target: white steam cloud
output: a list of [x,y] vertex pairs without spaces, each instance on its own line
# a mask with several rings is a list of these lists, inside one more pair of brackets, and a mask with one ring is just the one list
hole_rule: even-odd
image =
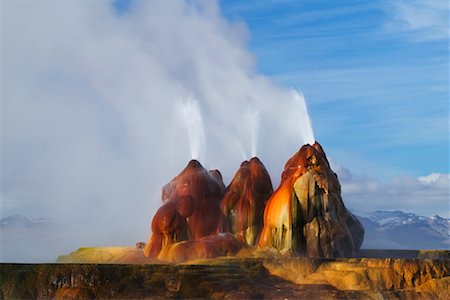
[[[2,136],[1,215],[21,214],[32,217],[48,217],[67,224],[72,230],[64,234],[56,241],[48,242],[48,256],[62,254],[79,246],[128,245],[147,238],[151,219],[160,204],[160,188],[188,164],[189,158],[198,156],[206,168],[220,168],[227,184],[245,156],[244,150],[256,153],[266,165],[276,185],[285,162],[299,147],[314,140],[303,96],[274,84],[271,80],[256,72],[253,58],[246,47],[247,28],[241,23],[230,23],[221,16],[216,2],[152,1],[135,1],[129,11],[119,14],[108,1],[3,1],[1,21],[2,48],[1,59]],[[187,94],[195,95],[195,100],[183,98]],[[21,261],[25,257],[14,257],[9,259]],[[2,247],[13,247],[5,242]]]
[[342,189],[342,193],[345,203],[349,208],[354,209],[360,212],[368,212],[381,209],[384,210],[402,210],[419,214],[419,215],[430,216],[438,215],[446,218],[450,217],[449,201],[450,197],[450,174],[433,173],[427,176],[423,176],[415,178],[409,176],[399,177],[395,177],[389,182],[383,183],[375,179],[353,173],[348,169],[330,159],[331,167],[338,175]]

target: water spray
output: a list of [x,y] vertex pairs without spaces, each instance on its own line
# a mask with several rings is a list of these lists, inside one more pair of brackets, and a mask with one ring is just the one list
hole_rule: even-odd
[[199,105],[198,100],[191,96],[176,103],[176,110],[179,115],[183,121],[188,133],[189,144],[191,156],[192,159],[199,159],[200,155],[205,155],[206,149],[206,143],[204,127]]
[[256,110],[249,110],[246,115],[246,117],[249,123],[250,134],[251,150],[251,157],[255,157],[257,153],[257,144],[259,129],[259,117],[260,119],[259,112]]
[[308,144],[313,145],[315,141],[311,120],[308,112],[304,96],[296,91],[297,90],[293,89],[291,91],[293,98],[295,106],[293,110],[297,118],[302,121],[296,123],[300,125],[299,130],[299,138],[303,140],[303,144]]

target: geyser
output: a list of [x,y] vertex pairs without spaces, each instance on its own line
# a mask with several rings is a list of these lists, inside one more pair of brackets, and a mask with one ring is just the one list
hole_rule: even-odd
[[259,127],[259,112],[255,110],[249,110],[246,116],[249,124],[248,125],[250,132],[251,152],[251,156],[254,157],[257,155],[257,146]]
[[[293,100],[294,98],[293,115],[295,120],[293,120],[294,126],[299,126],[300,124],[299,131],[299,138],[304,140],[304,144],[309,144],[311,145],[315,143],[315,140],[311,122],[304,96],[294,89],[291,90]],[[302,122],[298,122],[297,118],[301,118]]]
[[191,96],[186,99],[176,103],[176,110],[184,124],[187,130],[189,142],[190,151],[192,159],[199,159],[201,155],[206,155],[206,145],[204,127],[199,105],[198,101],[193,97]]
[[162,205],[152,220],[152,233],[144,249],[144,254],[149,257],[172,262],[177,262],[199,258],[209,258],[226,255],[234,255],[243,247],[271,248],[282,254],[298,255],[313,257],[352,257],[360,247],[364,236],[364,229],[360,222],[345,208],[340,195],[341,190],[337,176],[331,169],[325,153],[320,145],[316,142],[312,145],[305,145],[286,162],[279,187],[273,192],[271,179],[262,162],[256,157],[242,163],[228,187],[224,185],[221,174],[218,170],[207,171],[197,160],[191,160],[186,168],[162,189]]

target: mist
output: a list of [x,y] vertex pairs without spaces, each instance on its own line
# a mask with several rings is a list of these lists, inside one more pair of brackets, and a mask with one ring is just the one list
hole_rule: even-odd
[[[1,216],[19,214],[31,217],[47,217],[60,224],[60,233],[54,241],[38,242],[51,256],[70,247],[113,245],[130,245],[148,238],[151,220],[160,203],[161,187],[182,170],[191,158],[198,158],[206,168],[221,170],[226,186],[244,158],[256,155],[264,162],[276,186],[286,160],[304,144],[314,140],[303,96],[290,88],[277,86],[268,78],[257,72],[255,59],[247,48],[248,31],[244,23],[231,23],[222,17],[217,2],[171,1],[134,1],[129,10],[118,13],[108,1],[63,1],[59,2],[2,2],[2,134]],[[29,246],[32,241],[17,243],[2,242],[2,248]],[[18,255],[11,260],[25,261],[31,258]]]

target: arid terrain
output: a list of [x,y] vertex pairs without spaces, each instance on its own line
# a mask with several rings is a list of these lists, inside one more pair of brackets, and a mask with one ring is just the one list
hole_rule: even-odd
[[[239,253],[238,257],[194,260],[179,264],[169,264],[150,260],[142,255],[142,251],[132,248],[82,248],[67,256],[60,257],[57,264],[1,264],[1,299],[57,298],[55,299],[71,298],[86,299],[90,298],[145,299],[180,298],[245,299],[415,299],[449,299],[450,268],[449,251],[361,251],[360,255],[372,258],[346,258],[335,259],[291,257],[269,257],[270,253],[253,252],[249,251]],[[267,257],[250,257],[263,254]],[[392,258],[374,258],[383,256]]]

